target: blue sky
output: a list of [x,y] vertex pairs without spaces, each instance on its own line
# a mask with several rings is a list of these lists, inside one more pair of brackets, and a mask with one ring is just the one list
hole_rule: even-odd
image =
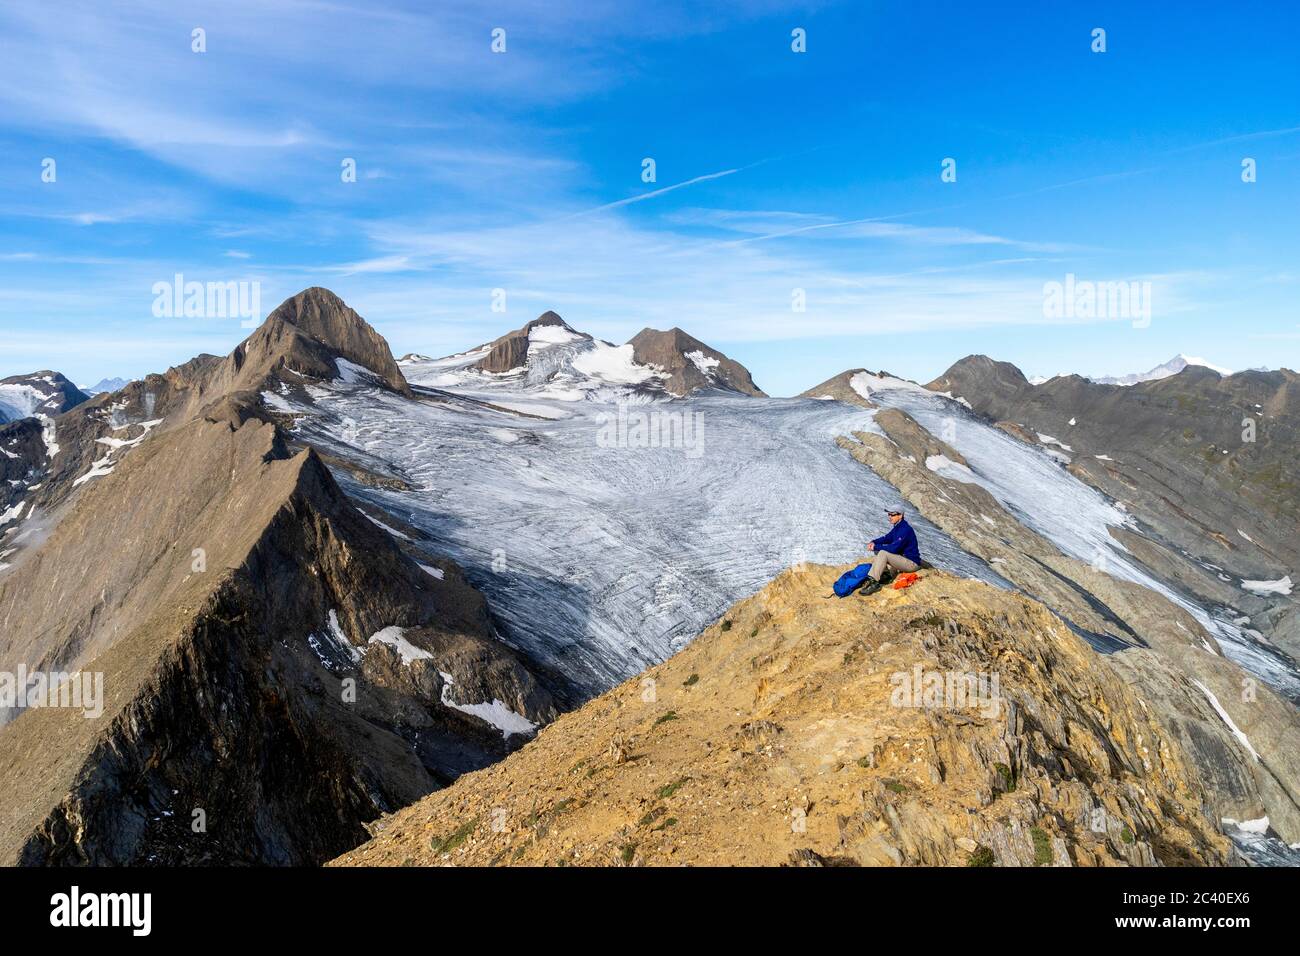
[[[51,366],[81,383],[162,370],[202,351],[224,354],[248,333],[236,319],[155,318],[153,285],[178,273],[195,282],[259,281],[263,314],[306,285],[332,287],[388,337],[394,351],[442,355],[476,345],[552,307],[580,329],[620,343],[643,327],[680,326],[746,364],[769,393],[790,395],[848,367],[882,368],[926,382],[972,351],[1012,361],[1029,373],[1115,374],[1148,368],[1181,351],[1233,368],[1300,364],[1300,14],[1283,4],[1117,3],[696,3],[634,9],[617,2],[440,3],[260,2],[49,5],[18,0],[0,11],[0,377]],[[1151,282],[1151,320],[1046,316],[1044,283],[1077,280]],[[1257,182],[1242,183],[1242,159],[1256,160]],[[506,289],[506,314],[491,311],[494,288]],[[207,52],[191,51],[193,28],[205,29]],[[342,182],[343,159],[356,159],[357,182]],[[791,51],[793,29],[806,30],[806,53]],[[940,179],[943,159],[956,159],[956,182]],[[506,30],[506,53],[490,51],[496,27]],[[1091,52],[1096,27],[1106,29],[1106,53]],[[56,181],[41,182],[43,159],[56,160]],[[641,181],[645,157],[656,160],[656,182]],[[792,310],[793,290],[804,289],[806,310]]]

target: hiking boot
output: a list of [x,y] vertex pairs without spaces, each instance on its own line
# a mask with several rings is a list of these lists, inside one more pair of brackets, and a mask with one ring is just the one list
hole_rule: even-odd
[[858,592],[859,596],[869,596],[879,591],[882,586],[880,581],[870,580],[862,586]]

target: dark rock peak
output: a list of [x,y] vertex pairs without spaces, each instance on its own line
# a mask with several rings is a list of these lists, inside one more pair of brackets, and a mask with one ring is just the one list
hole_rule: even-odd
[[1180,379],[1185,382],[1205,381],[1210,380],[1216,381],[1229,377],[1221,375],[1218,371],[1202,365],[1189,364],[1175,374],[1152,380],[1148,382],[1139,382],[1138,385],[1156,384],[1162,382],[1167,382],[1172,379]]
[[57,371],[46,369],[42,369],[26,374],[21,374],[0,379],[0,383],[23,383],[29,380],[38,379],[53,379],[52,384],[72,384],[67,378]]
[[524,326],[524,330],[530,330],[535,327],[549,325],[559,325],[571,331],[576,331],[570,328],[559,314],[551,310],[548,310]]
[[871,408],[875,405],[852,388],[852,379],[859,374],[872,374],[869,370],[862,368],[852,368],[844,371],[800,393],[798,397],[818,399],[830,398],[863,407]]
[[308,363],[304,371],[319,375],[332,374],[333,370],[323,369],[320,348],[308,348],[314,355],[298,355],[303,350],[296,337],[285,335],[282,330],[287,326],[298,331],[334,358],[342,358],[369,370],[391,389],[409,395],[409,388],[394,358],[387,342],[368,322],[329,289],[311,287],[286,300],[269,315],[265,323],[245,341],[231,358],[241,368],[247,355],[256,357],[255,367],[261,368],[266,360],[280,358],[291,365],[300,360]]
[[489,348],[488,354],[473,365],[480,370],[499,374],[516,370],[526,365],[530,346],[530,333],[538,327],[559,327],[576,336],[590,341],[591,336],[573,329],[556,312],[548,310],[518,329],[514,330],[479,348]]
[[630,343],[658,341],[666,343],[682,352],[699,350],[711,355],[723,355],[677,326],[665,331],[646,327],[629,340]]
[[1002,387],[1018,389],[1028,386],[1029,382],[1019,368],[1008,362],[995,360],[986,355],[978,354],[968,356],[955,363],[941,376],[925,386],[938,391],[948,391],[948,386],[941,384],[946,382],[951,383],[983,382],[996,383]]
[[757,397],[766,396],[754,382],[750,373],[744,366],[677,327],[665,331],[646,327],[627,342],[633,347],[633,358],[639,364],[653,366],[666,370],[668,377],[664,387],[673,395],[682,396],[707,388],[722,388]]
[[374,329],[339,297],[327,289],[311,287],[286,300],[268,316],[268,321],[275,320],[295,326],[324,344],[341,348],[358,336],[378,336]]

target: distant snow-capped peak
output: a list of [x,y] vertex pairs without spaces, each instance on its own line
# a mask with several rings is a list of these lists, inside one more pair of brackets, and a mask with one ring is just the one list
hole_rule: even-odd
[[105,377],[93,385],[80,387],[81,391],[86,394],[91,396],[106,392],[114,392],[119,390],[129,384],[130,380],[119,377]]
[[28,417],[51,418],[87,400],[87,395],[80,391],[60,373],[46,370],[26,375],[18,375],[0,379],[0,424]]
[[[1190,366],[1206,367],[1222,376],[1235,374],[1232,370],[1218,366],[1204,359],[1179,353],[1171,359],[1145,372],[1139,373],[1131,373],[1121,376],[1084,376],[1090,381],[1097,384],[1128,386],[1143,382],[1161,379],[1177,374]],[[1050,380],[1048,377],[1036,375],[1028,378],[1030,385],[1038,385]]]
[[1090,380],[1102,384],[1130,385],[1142,382],[1160,379],[1179,373],[1189,366],[1199,366],[1208,368],[1222,376],[1234,374],[1231,370],[1215,365],[1202,358],[1190,356],[1180,353],[1170,360],[1143,373],[1132,373],[1119,377],[1095,377]]

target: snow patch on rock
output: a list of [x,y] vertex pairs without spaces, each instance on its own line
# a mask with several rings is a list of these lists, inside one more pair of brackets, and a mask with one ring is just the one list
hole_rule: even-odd
[[634,347],[630,344],[615,346],[596,340],[591,348],[582,352],[573,359],[572,366],[576,372],[614,384],[638,384],[656,377],[656,371],[652,367],[636,363],[633,358]]
[[377,377],[376,372],[341,357],[334,359],[338,373],[338,380],[346,384],[369,384]]
[[429,652],[416,646],[404,637],[405,629],[398,626],[389,626],[377,632],[369,638],[367,645],[380,644],[385,644],[395,649],[398,653],[403,663],[408,666],[417,660],[432,659],[433,655]]
[[1255,580],[1243,580],[1241,584],[1242,588],[1260,596],[1269,594],[1290,595],[1294,584],[1288,575],[1275,581]]
[[564,344],[582,341],[584,337],[567,329],[560,325],[538,325],[529,330],[529,340],[530,350],[535,347],[545,348],[557,344]]
[[1195,685],[1205,695],[1211,706],[1229,729],[1243,746],[1257,762],[1261,759],[1244,733],[1235,723],[1220,703],[1216,696],[1199,680],[1191,679],[1191,683]]
[[539,725],[512,711],[501,701],[495,698],[490,702],[466,705],[457,703],[451,699],[450,694],[454,681],[451,674],[440,671],[443,682],[441,701],[444,705],[483,720],[502,732],[505,739],[512,734],[533,734]]
[[692,352],[684,353],[685,357],[691,361],[696,367],[700,371],[706,375],[711,375],[713,369],[719,366],[720,360],[705,355],[702,351],[697,350]]
[[1038,432],[1036,435],[1039,441],[1044,444],[1054,445],[1067,452],[1073,452],[1072,447],[1060,441],[1054,437]]
[[977,483],[975,476],[969,467],[953,461],[941,454],[927,456],[925,463],[927,469],[940,475],[940,476],[965,483]]

